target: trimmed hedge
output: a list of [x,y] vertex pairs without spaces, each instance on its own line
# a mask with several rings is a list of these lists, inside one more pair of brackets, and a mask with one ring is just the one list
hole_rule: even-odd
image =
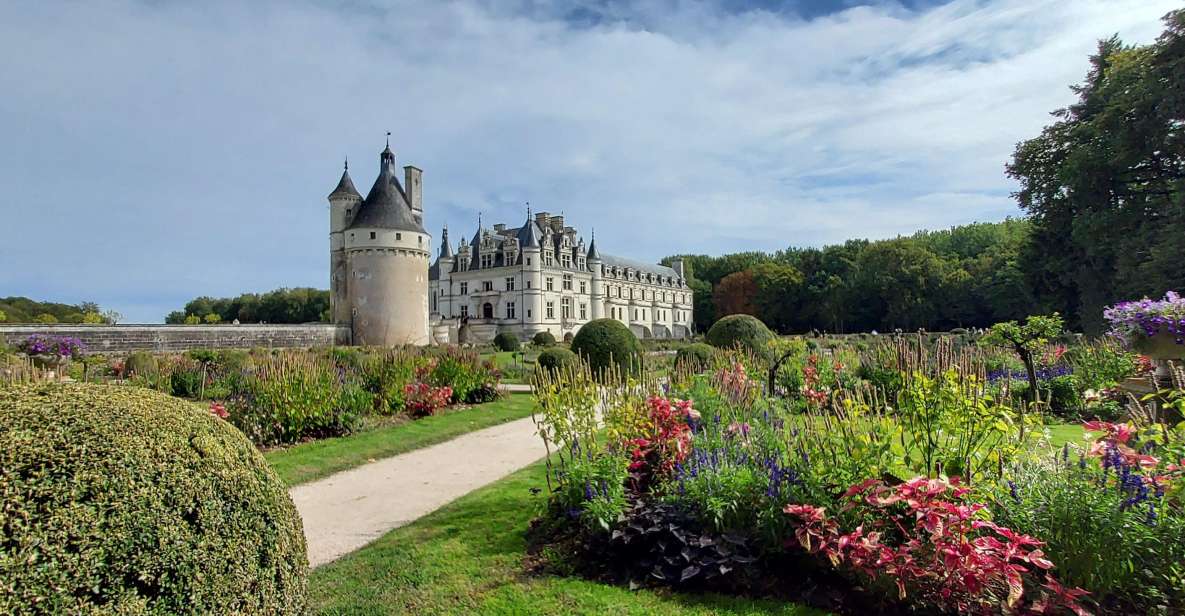
[[142,388],[86,384],[33,384],[0,391],[0,614],[84,613],[295,614],[303,613],[308,567],[301,520],[284,486],[252,444],[236,428],[190,403]]
[[561,347],[548,348],[541,352],[536,361],[539,366],[552,371],[561,369],[578,361],[578,356],[568,349]]
[[510,332],[501,332],[494,337],[493,344],[499,351],[507,352],[520,350],[520,343],[516,335]]
[[532,343],[536,346],[552,346],[556,344],[556,339],[549,331],[542,331],[535,334],[532,339]]
[[699,372],[709,367],[715,350],[713,346],[703,343],[694,343],[678,348],[675,358],[675,366],[680,367],[685,365],[695,372]]
[[753,316],[745,314],[737,314],[724,317],[713,324],[706,336],[706,341],[714,347],[727,349],[739,345],[748,349],[760,357],[769,357],[768,343],[775,337],[763,322]]
[[587,362],[594,374],[600,374],[611,365],[615,364],[624,372],[637,372],[641,367],[641,346],[636,336],[622,323],[614,319],[603,318],[590,321],[580,328],[571,344],[571,350]]

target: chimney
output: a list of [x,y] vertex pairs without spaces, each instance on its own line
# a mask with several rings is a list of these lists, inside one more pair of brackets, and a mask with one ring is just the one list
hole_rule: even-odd
[[548,212],[543,211],[535,213],[535,223],[539,226],[541,230],[549,226],[549,216],[550,216]]
[[422,184],[421,180],[422,170],[414,166],[409,165],[404,167],[405,173],[405,188],[407,197],[413,214],[422,222],[423,217],[422,196]]
[[503,223],[498,223],[494,225],[494,229],[495,233],[500,233],[504,231],[506,227],[507,226]]
[[562,214],[550,218],[550,222],[553,232],[560,233],[563,231],[564,225],[564,218]]
[[686,278],[684,271],[684,263],[682,259],[675,259],[671,264],[672,269],[675,271],[679,278],[684,279]]

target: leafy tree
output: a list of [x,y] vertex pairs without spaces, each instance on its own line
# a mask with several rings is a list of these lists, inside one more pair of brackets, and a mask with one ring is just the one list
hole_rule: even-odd
[[1154,44],[1136,47],[1125,45],[1116,37],[1100,42],[1083,84],[1074,87],[1078,102],[1053,114],[1058,119],[1038,136],[1019,145],[1006,171],[1021,184],[1016,196],[1022,208],[1031,214],[1033,229],[1024,260],[1027,278],[1043,305],[1063,311],[1071,321],[1091,331],[1102,330],[1101,307],[1124,298],[1161,295],[1165,290],[1185,287],[1185,260],[1180,258],[1180,243],[1185,234],[1185,144],[1181,127],[1185,112],[1185,11],[1174,11],[1165,17],[1166,30]]
[[52,314],[48,313],[43,313],[34,317],[34,322],[38,323],[49,324],[58,323],[59,319]]
[[2,310],[0,310],[0,322],[5,322],[7,319],[7,314]]
[[197,325],[201,323],[201,318],[195,314],[187,315],[184,321],[184,324],[189,325]]
[[1010,349],[1015,352],[1025,366],[1029,387],[1026,393],[1026,400],[1029,406],[1039,402],[1038,383],[1036,373],[1035,356],[1043,351],[1047,344],[1062,333],[1064,325],[1062,317],[1056,313],[1049,316],[1028,316],[1022,324],[1014,320],[995,324],[981,340],[981,344],[998,346]]
[[748,270],[744,270],[727,274],[716,286],[713,291],[713,300],[716,314],[722,317],[734,314],[744,314],[755,315],[757,311],[754,300],[758,290],[752,272]]
[[221,318],[219,314],[215,313],[208,313],[203,317],[203,321],[208,324],[216,324],[221,322]]
[[93,311],[84,313],[82,320],[82,323],[89,324],[100,324],[105,323],[103,316],[97,312]]

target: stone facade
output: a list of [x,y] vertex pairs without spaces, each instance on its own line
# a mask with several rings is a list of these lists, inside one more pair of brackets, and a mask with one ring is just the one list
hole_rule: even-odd
[[546,330],[561,339],[573,335],[587,321],[606,317],[621,320],[640,338],[682,338],[691,335],[692,299],[680,261],[668,267],[597,253],[595,239],[587,245],[574,228],[564,225],[564,217],[540,212],[515,229],[499,223],[492,228],[479,227],[471,241],[462,240],[455,253],[445,229],[438,258],[429,266],[431,237],[423,227],[422,170],[407,165],[402,184],[396,177],[394,155],[388,146],[380,155],[379,176],[365,198],[356,190],[347,168],[330,196],[330,282],[333,323],[351,330],[354,344],[387,346],[491,341],[498,332],[509,331],[524,339]]
[[490,228],[479,227],[471,240],[462,239],[454,253],[445,229],[438,258],[429,271],[430,310],[435,342],[486,342],[502,331],[514,332],[522,340],[546,330],[558,339],[574,335],[584,323],[597,318],[615,318],[628,326],[639,338],[683,338],[691,335],[692,293],[686,282],[681,261],[671,267],[642,263],[597,252],[595,238],[587,245],[573,227],[565,226],[564,217],[539,212],[514,229],[500,223]]
[[330,205],[330,270],[331,310],[334,324],[350,328],[354,344],[384,346],[429,344],[427,271],[430,257],[431,236],[423,229],[421,170],[411,166],[404,167],[404,183],[400,184],[395,171],[395,158],[389,146],[380,155],[379,175],[367,196],[363,199],[354,186],[346,168],[337,187],[328,197]]
[[351,344],[350,328],[326,324],[303,324],[299,325],[20,325],[0,326],[0,338],[13,347],[33,334],[75,337],[82,341],[88,352],[120,354],[135,351],[183,351],[202,348],[305,347],[313,347]]

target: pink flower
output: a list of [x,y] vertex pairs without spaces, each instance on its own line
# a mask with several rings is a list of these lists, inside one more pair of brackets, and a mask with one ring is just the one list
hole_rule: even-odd
[[212,402],[209,407],[209,413],[214,416],[223,419],[227,419],[229,415],[225,408],[222,404],[216,402]]

